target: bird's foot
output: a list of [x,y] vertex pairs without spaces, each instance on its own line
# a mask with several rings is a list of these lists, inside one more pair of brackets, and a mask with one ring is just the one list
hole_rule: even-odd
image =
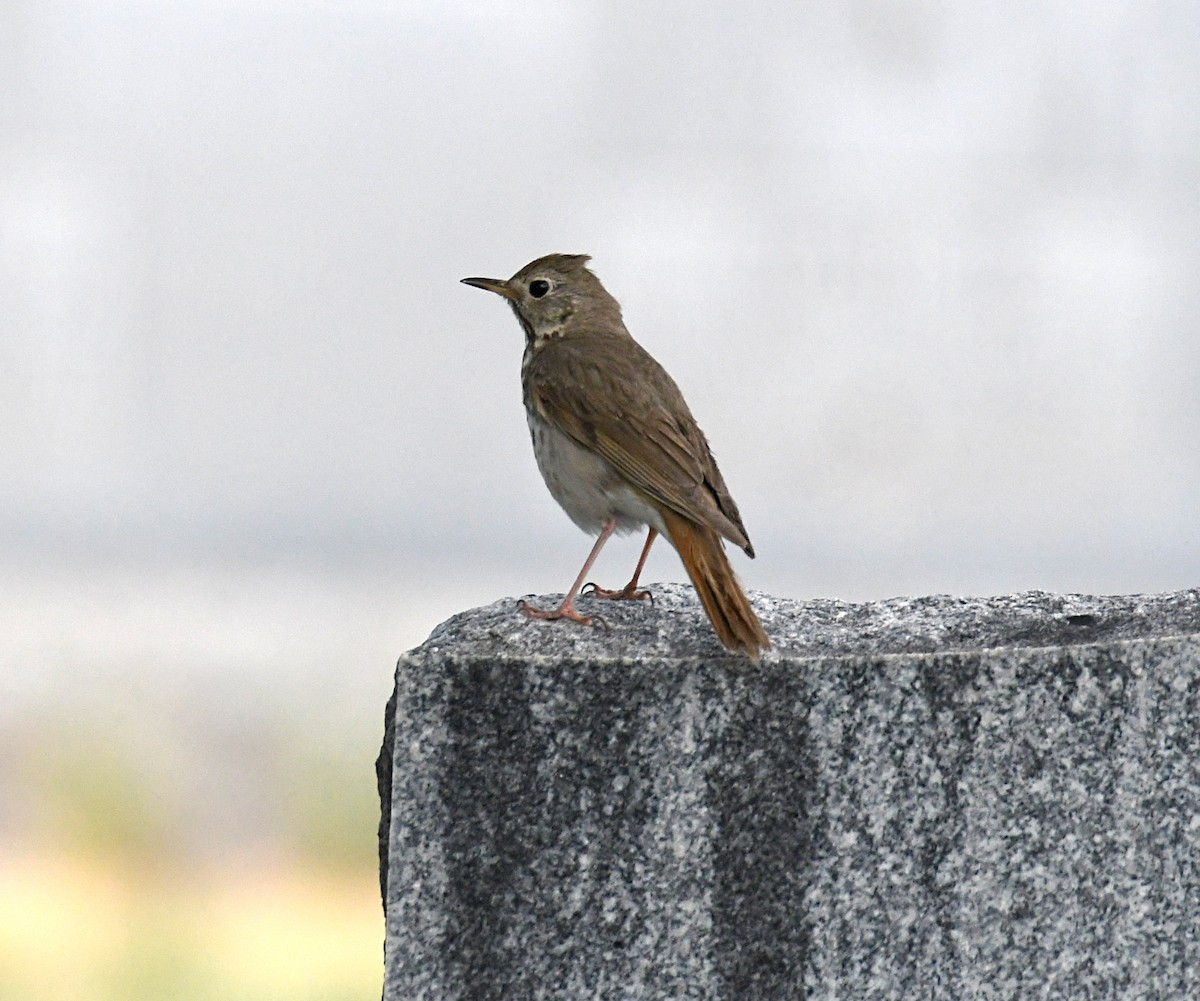
[[653,605],[653,595],[649,590],[637,588],[636,582],[632,581],[620,590],[612,590],[601,588],[593,582],[588,582],[582,593],[588,596],[609,600],[649,600]]
[[578,612],[574,607],[572,600],[567,600],[555,609],[538,609],[522,599],[518,605],[523,613],[529,618],[545,620],[567,619],[587,626],[600,625],[607,628],[607,623],[599,616],[585,616]]

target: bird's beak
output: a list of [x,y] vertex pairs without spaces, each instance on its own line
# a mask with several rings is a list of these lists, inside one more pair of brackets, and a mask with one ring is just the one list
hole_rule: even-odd
[[517,297],[516,293],[509,287],[507,282],[503,280],[475,277],[461,279],[462,283],[493,292],[514,301]]

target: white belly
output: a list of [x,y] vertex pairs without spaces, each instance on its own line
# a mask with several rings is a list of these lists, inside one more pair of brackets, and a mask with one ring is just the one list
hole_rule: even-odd
[[581,446],[568,436],[531,413],[528,419],[537,464],[551,494],[577,526],[591,534],[597,534],[610,518],[616,518],[618,533],[626,534],[649,524],[665,536],[665,527],[657,510],[628,485],[607,460]]

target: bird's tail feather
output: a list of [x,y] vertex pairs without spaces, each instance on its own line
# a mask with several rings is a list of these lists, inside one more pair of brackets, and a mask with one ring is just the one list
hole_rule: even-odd
[[713,530],[697,525],[672,510],[660,510],[670,540],[679,554],[709,619],[721,643],[731,650],[745,653],[755,660],[771,643],[738,580],[726,555],[719,535]]

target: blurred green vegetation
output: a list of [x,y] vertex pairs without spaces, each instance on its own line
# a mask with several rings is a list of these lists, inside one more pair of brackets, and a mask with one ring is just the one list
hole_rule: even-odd
[[375,836],[377,813],[371,738],[315,742],[313,729],[294,728],[273,738],[164,727],[165,737],[130,739],[128,727],[62,718],[0,735],[9,800],[0,841],[0,998],[10,1001],[71,997],[72,1001],[191,1001],[358,1001],[380,996],[383,924],[378,895]]
[[347,875],[360,874],[365,867],[377,876],[378,858],[375,836],[379,818],[379,802],[374,783],[374,760],[365,762],[343,750],[312,757],[287,771],[283,785],[286,795],[285,827],[289,834],[293,851],[304,861],[327,871],[338,871]]

